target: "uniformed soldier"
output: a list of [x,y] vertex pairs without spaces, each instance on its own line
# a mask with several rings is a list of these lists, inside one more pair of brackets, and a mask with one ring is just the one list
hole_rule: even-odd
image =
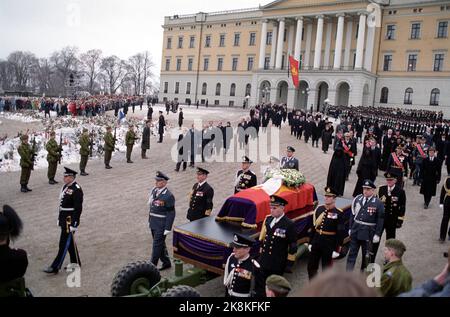
[[57,274],[61,268],[64,261],[65,256],[68,250],[70,256],[70,263],[81,265],[79,254],[74,239],[74,234],[78,229],[80,222],[80,218],[83,207],[83,192],[80,186],[75,180],[77,172],[65,167],[64,180],[64,185],[60,194],[60,200],[58,224],[61,229],[61,232],[59,244],[59,250],[57,255],[51,266],[44,270],[45,273],[52,274]]
[[412,288],[412,277],[409,271],[404,265],[402,261],[403,254],[405,253],[406,249],[405,245],[400,240],[390,239],[386,241],[384,252],[384,255],[386,263],[383,269],[383,274],[381,280],[381,292],[384,297],[395,297],[403,293],[409,292]]
[[108,126],[106,129],[107,131],[104,137],[104,141],[105,143],[104,147],[105,153],[105,157],[104,161],[106,170],[107,169],[112,169],[111,165],[110,167],[110,163],[112,156],[113,151],[114,153],[115,147],[115,143],[116,141],[112,133],[112,128]]
[[293,147],[289,146],[287,149],[287,156],[282,158],[280,164],[280,168],[283,169],[293,169],[299,171],[299,161],[294,156],[295,150]]
[[11,248],[10,243],[11,239],[15,239],[19,237],[22,231],[22,221],[14,209],[8,205],[4,205],[0,213],[0,283],[6,283],[22,277],[24,276],[28,265],[27,253],[24,250]]
[[283,277],[278,275],[272,275],[267,278],[266,283],[266,297],[270,298],[283,297],[287,297],[292,288],[291,284]]
[[156,183],[155,188],[151,191],[149,199],[150,210],[149,215],[149,225],[153,239],[152,256],[151,261],[156,267],[160,259],[162,263],[161,271],[171,268],[171,264],[165,241],[167,236],[172,231],[172,227],[175,219],[175,199],[172,193],[168,190],[167,185],[169,178],[163,173],[158,171],[155,178]]
[[257,177],[255,173],[250,170],[250,167],[253,162],[246,156],[243,157],[242,166],[242,170],[238,171],[236,178],[235,189],[235,194],[244,190],[257,186]]
[[61,155],[62,148],[61,145],[58,145],[55,139],[55,135],[56,135],[54,131],[53,130],[50,134],[50,139],[47,144],[46,147],[47,153],[48,151],[47,160],[49,165],[48,168],[48,174],[49,184],[52,185],[58,184],[58,182],[54,180],[57,170],[58,162],[59,162]]
[[91,142],[89,138],[88,129],[84,128],[81,136],[79,140],[80,148],[80,153],[81,157],[80,164],[80,175],[83,176],[87,176],[89,175],[85,170],[88,162],[90,150],[89,151],[90,144]]
[[224,283],[226,288],[225,297],[247,298],[252,296],[252,282],[254,278],[255,265],[259,265],[250,257],[250,251],[255,241],[240,234],[234,234],[234,238],[231,245],[233,248],[233,252],[228,259],[225,266]]
[[337,252],[342,245],[346,234],[345,231],[345,222],[343,210],[336,208],[336,202],[337,192],[332,188],[328,186],[325,190],[325,205],[318,206],[314,213],[312,230],[310,237],[310,254],[308,262],[308,274],[310,280],[317,275],[320,260],[322,260],[322,269],[325,270],[332,265],[332,258],[336,258],[340,255]]
[[440,208],[443,209],[443,217],[441,225],[439,242],[444,244],[447,234],[449,238],[450,241],[450,232],[449,228],[450,216],[450,176],[448,177],[447,177],[442,188],[440,198]]
[[296,259],[297,247],[297,232],[295,227],[295,223],[284,214],[284,210],[288,202],[281,197],[274,195],[270,199],[271,215],[266,218],[262,227],[259,239],[261,242],[260,256],[258,262],[262,268],[256,271],[255,286],[255,293],[256,297],[265,297],[266,278],[274,274],[282,276],[285,272],[290,273]]
[[379,243],[382,234],[384,222],[384,204],[375,196],[376,185],[370,180],[365,180],[363,186],[363,194],[356,197],[352,204],[352,215],[350,218],[350,230],[349,234],[351,238],[350,247],[347,263],[347,271],[352,271],[353,272],[360,246],[362,250],[362,258],[361,271],[364,271],[367,266],[368,258],[372,243]]
[[[384,205],[385,214],[384,225],[384,229],[386,232],[386,240],[392,239],[396,239],[396,230],[401,228],[405,219],[406,201],[406,195],[404,190],[397,185],[397,175],[393,173],[385,173],[387,185],[380,187],[378,193],[379,198]],[[371,263],[375,263],[377,252],[379,247],[379,243],[373,243]]]
[[33,151],[28,142],[29,138],[27,134],[21,136],[21,144],[18,149],[18,152],[21,158],[20,162],[21,170],[20,182],[21,188],[21,193],[25,193],[33,191],[27,186],[30,178],[31,172],[33,168],[34,163],[33,158]]
[[207,183],[207,178],[210,172],[202,168],[197,168],[197,177],[198,183],[195,184],[190,195],[190,199],[189,208],[187,214],[187,218],[190,222],[197,220],[210,216],[212,212],[213,208],[214,189]]
[[404,185],[404,177],[408,177],[408,164],[407,157],[404,152],[404,146],[405,145],[401,144],[396,147],[395,152],[391,153],[388,161],[387,168],[387,172],[397,175],[397,186],[403,189]]
[[138,140],[134,131],[134,126],[132,125],[130,125],[126,135],[126,140],[127,154],[126,152],[127,163],[129,163],[131,164],[135,162],[131,161],[131,156],[133,148],[135,144],[135,141]]

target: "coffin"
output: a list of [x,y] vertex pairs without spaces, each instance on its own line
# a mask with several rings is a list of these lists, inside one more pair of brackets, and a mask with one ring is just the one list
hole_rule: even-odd
[[[174,231],[173,243],[174,257],[194,266],[218,274],[223,274],[225,264],[232,251],[230,245],[236,232],[252,238],[258,240],[263,220],[257,221],[256,227],[249,228],[242,226],[241,221],[217,221],[212,217],[208,217],[175,228]],[[323,204],[325,200],[323,196],[316,196],[315,191],[311,192],[313,204],[306,204],[303,208],[287,211],[286,215],[295,222],[297,230],[299,244],[306,243],[309,241],[308,233],[312,226],[312,217],[316,204]],[[344,210],[347,228],[351,213],[351,200],[337,198],[337,207]],[[238,195],[230,198],[234,204],[242,201],[243,206],[249,206],[253,208],[249,200]],[[263,209],[259,210],[258,207],[263,208],[264,204],[256,204],[255,219],[260,219],[266,214],[267,210]],[[252,255],[256,256],[259,250],[259,242],[257,241],[251,251]],[[235,218],[244,218],[249,221],[247,215],[254,213],[251,211]],[[227,199],[226,203],[232,204]]]

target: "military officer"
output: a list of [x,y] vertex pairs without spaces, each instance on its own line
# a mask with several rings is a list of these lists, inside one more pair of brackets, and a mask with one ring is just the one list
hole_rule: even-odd
[[312,230],[310,238],[310,254],[308,262],[308,274],[310,280],[316,276],[319,268],[319,261],[322,260],[322,266],[323,270],[331,266],[332,262],[332,258],[336,258],[340,255],[336,251],[342,246],[345,235],[345,222],[343,210],[336,208],[336,202],[337,192],[332,188],[328,186],[325,190],[325,205],[318,206],[314,213]]
[[[405,219],[406,197],[405,191],[397,185],[397,181],[398,175],[389,172],[384,175],[386,179],[387,185],[380,187],[378,193],[379,198],[384,205],[385,214],[384,225],[384,229],[386,232],[386,240],[392,239],[396,239],[396,230],[401,228]],[[373,245],[371,263],[375,263],[376,256],[379,248],[379,243],[374,243]]]
[[87,176],[89,175],[85,170],[88,162],[90,150],[89,149],[91,141],[90,141],[88,133],[88,129],[84,128],[81,136],[79,140],[80,148],[80,153],[81,157],[80,164],[80,175],[83,176]]
[[384,252],[385,264],[383,270],[383,274],[381,280],[381,293],[386,297],[395,297],[403,293],[411,291],[412,287],[412,277],[410,273],[403,263],[402,258],[406,250],[405,246],[400,240],[390,239],[386,241]]
[[47,160],[49,165],[48,168],[48,174],[49,184],[52,185],[58,184],[58,182],[54,180],[57,170],[58,162],[59,162],[61,155],[62,148],[61,145],[58,145],[55,139],[55,135],[56,135],[54,131],[53,130],[50,134],[50,139],[47,144],[46,147],[47,153],[48,151]]
[[112,169],[111,165],[110,167],[110,162],[112,157],[112,153],[114,152],[116,140],[112,134],[112,129],[109,125],[106,129],[107,131],[104,137],[104,141],[105,143],[104,147],[105,153],[105,157],[104,161],[106,170],[107,169]]
[[135,141],[138,140],[134,131],[134,126],[132,125],[130,125],[126,135],[126,140],[127,154],[126,152],[127,163],[133,163],[135,162],[131,161],[131,156],[133,148],[135,144]]
[[75,180],[77,172],[65,167],[64,180],[64,185],[60,194],[60,200],[58,224],[61,229],[61,232],[59,244],[59,250],[57,255],[51,266],[44,270],[45,273],[50,274],[57,274],[61,268],[64,261],[65,256],[68,250],[70,257],[70,263],[81,265],[79,254],[74,239],[74,233],[77,231],[80,224],[80,219],[83,208],[83,192],[81,187]]
[[187,218],[189,221],[193,221],[201,219],[210,216],[212,212],[213,208],[214,189],[207,183],[207,178],[210,172],[202,168],[198,168],[197,177],[198,183],[195,184],[190,195],[190,199],[189,208],[187,214]]
[[240,234],[234,234],[234,238],[231,245],[233,248],[233,252],[228,259],[225,266],[224,283],[226,290],[225,297],[231,297],[244,298],[251,297],[252,287],[252,281],[254,278],[255,262],[250,255],[250,250],[254,243],[254,241]]
[[151,261],[156,267],[160,259],[162,263],[161,271],[171,268],[171,264],[168,253],[165,241],[167,236],[172,231],[172,227],[175,219],[175,199],[172,193],[168,190],[167,185],[169,178],[163,173],[158,171],[155,178],[156,183],[155,188],[151,191],[149,199],[150,210],[149,215],[149,225],[153,239],[152,256]]
[[370,179],[363,182],[363,194],[356,197],[352,204],[352,215],[350,218],[350,230],[349,234],[351,238],[350,247],[347,263],[347,271],[353,271],[360,247],[361,247],[363,259],[362,257],[361,271],[364,271],[367,266],[368,258],[372,243],[379,243],[382,234],[384,222],[384,205],[375,195],[376,186]]
[[250,167],[253,162],[246,156],[243,157],[242,166],[242,170],[238,171],[236,179],[235,188],[235,194],[246,189],[251,188],[257,186],[257,177],[255,173],[250,170]]
[[294,169],[298,171],[299,171],[299,161],[294,156],[295,150],[293,147],[289,146],[287,149],[287,156],[282,158],[280,164],[280,168],[283,169]]
[[25,193],[33,191],[27,187],[33,167],[34,166],[33,155],[34,154],[28,142],[29,138],[27,134],[21,136],[21,144],[18,149],[18,152],[21,158],[20,162],[21,170],[20,182],[21,188],[21,193]]
[[288,202],[280,196],[272,195],[270,201],[271,215],[265,219],[260,235],[261,247],[258,262],[262,268],[256,271],[255,282],[255,297],[265,297],[265,286],[266,280],[269,276],[274,274],[278,275],[282,275],[286,272],[291,272],[291,269],[296,260],[297,246],[297,234],[294,222],[285,215],[284,210]]

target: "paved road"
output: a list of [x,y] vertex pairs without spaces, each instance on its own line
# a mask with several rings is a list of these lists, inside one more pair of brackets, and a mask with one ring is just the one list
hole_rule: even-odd
[[[30,183],[33,193],[21,194],[19,190],[19,172],[0,174],[0,202],[12,205],[20,214],[24,222],[24,233],[14,246],[27,250],[30,264],[26,276],[27,285],[36,296],[109,296],[111,282],[116,272],[129,262],[149,259],[151,252],[151,238],[147,223],[147,196],[154,183],[153,178],[157,170],[165,171],[171,178],[168,186],[175,195],[177,215],[175,225],[185,224],[189,190],[195,182],[195,169],[189,169],[183,173],[174,173],[175,164],[170,160],[170,152],[176,141],[172,139],[166,139],[163,144],[158,144],[152,136],[149,160],[140,160],[140,149],[137,145],[132,156],[135,164],[126,164],[124,154],[119,154],[112,159],[113,170],[106,171],[100,161],[89,162],[87,169],[91,176],[78,179],[85,193],[84,209],[77,241],[83,266],[82,271],[82,287],[73,289],[66,287],[66,273],[49,277],[40,271],[50,264],[56,254],[59,234],[56,224],[59,187],[48,186],[45,169],[33,172]],[[442,246],[437,241],[441,215],[437,199],[433,199],[430,210],[423,210],[423,198],[409,182],[407,186],[407,220],[397,236],[406,243],[408,249],[405,256],[405,264],[412,271],[415,286],[436,275],[443,264],[442,253],[448,245]],[[281,155],[289,144],[294,146],[301,163],[301,168],[310,183],[314,184],[319,192],[325,187],[328,169],[332,154],[323,154],[321,150],[293,139],[288,128],[282,128],[279,149]],[[240,167],[239,163],[207,163],[202,165],[211,171],[209,182],[215,189],[215,215],[224,201],[232,194],[235,171]],[[194,119],[221,121],[231,121],[234,127],[247,112],[234,109],[192,109],[185,108],[185,126],[189,126]],[[306,264],[304,258],[296,264],[295,272],[287,277],[294,284],[294,292],[307,284]],[[223,288],[219,278],[197,288],[205,296],[222,296]],[[346,187],[345,197],[351,198],[356,181],[355,169]],[[15,129],[17,123],[3,120],[2,130]],[[253,168],[261,180],[261,163],[256,163]],[[168,120],[175,127],[178,116],[170,113]],[[336,263],[337,269],[343,269],[345,260]],[[134,116],[144,119],[145,113],[137,111]],[[61,180],[62,168],[59,168],[57,179]],[[378,262],[382,262],[380,251]],[[79,169],[76,164],[70,168]],[[377,183],[382,183],[383,179],[379,178]]]

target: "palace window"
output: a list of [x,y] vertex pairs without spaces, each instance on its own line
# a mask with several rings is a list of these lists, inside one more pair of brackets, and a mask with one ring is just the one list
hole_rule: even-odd
[[192,36],[190,38],[190,46],[188,47],[193,48],[195,47],[195,38],[196,37]]
[[256,33],[250,33],[250,37],[249,46],[255,46],[256,44]]
[[171,49],[172,47],[172,38],[170,37],[168,38],[167,39],[167,49]]
[[231,84],[230,91],[230,96],[234,97],[236,94],[236,84],[232,83],[234,84]]
[[188,71],[192,71],[193,69],[193,58],[189,58],[188,61]]
[[218,82],[216,86],[216,90],[215,94],[216,96],[220,96],[221,94],[221,84],[219,83]]
[[418,39],[420,38],[420,34],[421,24],[419,23],[413,23],[411,26],[411,39]]
[[435,88],[436,89],[433,89],[431,93],[430,104],[432,106],[439,106],[440,92],[440,90]]
[[190,94],[191,92],[191,82],[187,82],[186,89],[186,94]]
[[383,87],[381,91],[380,103],[385,104],[389,103],[388,102],[389,90],[387,87]]
[[434,65],[434,71],[437,72],[441,71],[443,70],[444,60],[444,54],[442,53],[437,53],[439,54],[435,54]]
[[412,105],[412,103],[413,89],[411,88],[407,88],[405,92],[404,100],[404,104],[407,105]]
[[207,83],[203,83],[202,88],[202,95],[206,95],[207,93]]
[[182,60],[181,59],[177,59],[177,71],[180,71],[181,69]]
[[396,25],[387,25],[386,41],[387,40],[394,40],[395,38]]
[[238,65],[238,58],[234,57],[236,58],[233,58],[232,63],[232,71],[237,71]]
[[417,59],[417,54],[409,54],[408,61],[408,66],[407,70],[411,72],[414,71],[416,71]]
[[392,55],[386,55],[385,54],[384,59],[383,71],[389,71],[391,70],[392,60]]
[[253,57],[249,57],[248,60],[248,65],[247,70],[249,71],[253,70],[254,63],[254,59]]
[[218,58],[218,64],[217,69],[218,71],[222,71],[223,69],[223,58],[219,57],[221,58]]
[[220,35],[220,41],[219,46],[221,47],[225,47],[225,35]]
[[438,32],[437,37],[440,38],[447,38],[448,34],[448,21],[440,21],[438,25]]
[[235,33],[234,40],[234,46],[239,46],[240,44],[240,33]]

